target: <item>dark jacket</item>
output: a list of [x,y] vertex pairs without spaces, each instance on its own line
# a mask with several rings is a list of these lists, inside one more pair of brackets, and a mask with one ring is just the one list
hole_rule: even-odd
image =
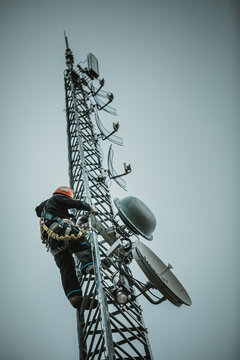
[[87,211],[91,211],[91,209],[90,205],[86,203],[79,200],[74,200],[67,196],[62,194],[54,194],[52,197],[47,200],[43,201],[40,205],[35,208],[38,217],[41,217],[41,214],[43,210],[43,208],[45,212],[50,214],[56,217],[65,218],[70,218],[72,214],[69,214],[68,209],[74,209]]

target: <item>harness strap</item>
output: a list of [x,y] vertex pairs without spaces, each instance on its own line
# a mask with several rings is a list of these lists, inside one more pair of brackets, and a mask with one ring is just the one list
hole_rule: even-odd
[[[49,236],[56,240],[61,241],[63,240],[64,241],[76,240],[80,238],[83,234],[85,232],[81,229],[77,235],[72,234],[68,235],[67,234],[65,235],[60,236],[54,232],[54,231],[47,227],[44,221],[44,220],[43,216],[40,220],[41,236],[41,238],[42,242],[46,244],[46,239],[44,239],[43,234],[43,230],[45,230],[48,236]],[[62,222],[62,219],[61,220]]]
[[41,212],[41,217],[45,218],[46,219],[55,221],[59,224],[63,223],[62,222],[62,219],[59,217],[55,217],[52,215],[48,213],[47,213],[43,210],[42,214]]
[[66,246],[60,246],[62,247],[58,247],[52,250],[50,249],[51,254],[54,256],[61,252],[62,251],[66,249]]

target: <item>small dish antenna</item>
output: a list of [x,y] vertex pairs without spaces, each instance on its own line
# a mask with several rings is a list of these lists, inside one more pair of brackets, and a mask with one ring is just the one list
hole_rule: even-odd
[[172,267],[169,263],[167,267],[157,256],[157,255],[144,244],[138,240],[135,244],[133,251],[133,256],[137,263],[148,279],[152,285],[162,293],[166,299],[167,299],[176,306],[180,307],[183,304],[190,306],[192,303],[191,299],[186,291],[179,281],[171,271]]
[[152,240],[153,238],[152,234],[155,229],[156,225],[156,219],[154,215],[151,211],[142,201],[135,197],[130,196],[124,198],[120,200],[118,198],[114,199],[114,203],[118,209],[119,216],[126,226],[136,234],[141,235],[148,240]]

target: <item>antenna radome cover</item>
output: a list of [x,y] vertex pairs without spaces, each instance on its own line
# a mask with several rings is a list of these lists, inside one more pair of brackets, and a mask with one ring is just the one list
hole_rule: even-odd
[[139,235],[141,235],[148,240],[152,240],[153,238],[152,234],[156,227],[156,219],[154,215],[151,211],[142,201],[135,197],[130,196],[124,198],[120,200],[116,198],[114,202],[119,211],[119,215],[123,222],[128,227],[134,232]]

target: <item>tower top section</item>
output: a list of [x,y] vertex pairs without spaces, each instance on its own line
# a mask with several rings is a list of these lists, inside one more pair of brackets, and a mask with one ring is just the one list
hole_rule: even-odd
[[66,44],[66,49],[65,54],[66,64],[69,69],[72,69],[74,64],[74,59],[71,49],[69,48],[68,39],[66,35],[66,32],[64,31],[65,42]]

